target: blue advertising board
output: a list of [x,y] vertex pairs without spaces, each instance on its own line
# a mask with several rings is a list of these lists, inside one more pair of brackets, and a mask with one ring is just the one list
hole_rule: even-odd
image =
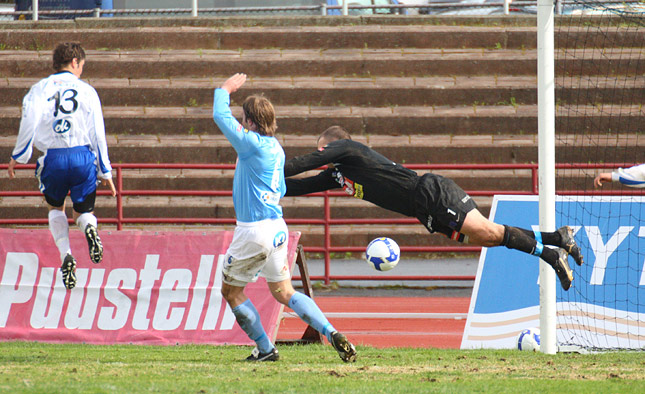
[[[568,258],[575,275],[571,288],[566,292],[557,283],[557,344],[597,348],[645,348],[645,223],[645,200],[642,196],[619,197],[558,197],[556,201],[556,228],[567,224],[574,229],[576,240],[585,258],[585,263],[580,267]],[[467,322],[462,341],[462,348],[514,348],[517,334],[525,328],[539,327],[539,258],[503,247],[484,248],[481,255]],[[490,218],[495,222],[535,230],[539,228],[538,196],[495,196]]]

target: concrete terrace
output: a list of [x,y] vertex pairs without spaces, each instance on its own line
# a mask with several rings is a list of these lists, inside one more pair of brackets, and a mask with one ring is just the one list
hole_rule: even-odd
[[[87,61],[83,77],[97,89],[102,101],[111,160],[116,163],[235,163],[235,153],[211,119],[212,91],[234,72],[246,72],[251,79],[232,98],[234,115],[241,116],[240,102],[249,94],[262,93],[273,101],[278,115],[278,137],[288,157],[313,151],[317,135],[328,126],[340,123],[357,139],[400,163],[533,163],[537,161],[537,67],[535,18],[529,17],[373,17],[163,18],[115,18],[48,21],[0,22],[0,156],[8,157],[14,145],[20,119],[21,100],[33,83],[50,74],[51,50],[60,41],[79,40],[87,50]],[[572,55],[557,60],[556,68],[572,75],[585,74],[592,78],[569,78],[559,85],[556,94],[561,101],[585,96],[586,102],[579,112],[557,111],[558,119],[586,132],[585,144],[592,146],[644,146],[641,120],[645,98],[645,68],[640,47],[626,54],[606,44],[613,40],[642,43],[644,33],[618,27],[605,34],[589,34],[583,23],[571,26],[565,37],[556,37],[558,49]],[[192,197],[128,196],[123,199],[125,217],[234,217],[231,197]],[[231,170],[172,170],[124,170],[124,187],[129,190],[231,190]],[[430,237],[421,225],[334,225],[332,244],[364,245],[374,237],[388,234],[404,245],[455,245],[440,237]],[[466,190],[526,191],[531,189],[531,170],[508,169],[495,171],[441,170],[436,172],[453,178]],[[345,197],[332,197],[332,218],[401,217],[364,202]],[[43,218],[41,197],[4,197],[0,199],[1,218]],[[286,218],[321,218],[322,198],[284,198]],[[1,190],[37,190],[31,171],[21,171],[13,182],[0,177]],[[303,231],[302,243],[306,246],[321,246],[324,238],[321,226],[299,225],[291,228]],[[98,217],[116,217],[115,201],[99,196],[97,204]],[[591,83],[594,75],[610,74],[616,77],[612,83]],[[559,135],[556,150],[561,152],[575,136]],[[642,160],[642,149],[634,149],[624,158],[625,162]],[[491,198],[475,197],[483,212],[488,214]],[[582,64],[602,53],[592,69],[581,69]],[[568,153],[569,160],[588,161],[583,149],[578,156]],[[591,50],[579,47],[583,38],[599,49]],[[606,129],[622,130],[619,138],[606,136]]]

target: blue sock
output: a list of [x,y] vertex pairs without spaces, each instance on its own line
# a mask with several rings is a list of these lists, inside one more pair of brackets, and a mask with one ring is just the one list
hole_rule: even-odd
[[532,254],[538,257],[542,255],[544,247],[542,241],[542,233],[539,231],[534,231],[535,239],[537,244],[536,245],[534,250]]
[[295,311],[301,319],[319,332],[326,336],[329,342],[331,342],[331,334],[336,331],[313,300],[309,297],[299,292],[295,292],[289,301],[289,307]]
[[261,353],[269,353],[274,347],[270,341],[261,323],[260,315],[257,310],[248,298],[245,302],[232,309],[238,323],[249,337],[256,342],[258,349]]

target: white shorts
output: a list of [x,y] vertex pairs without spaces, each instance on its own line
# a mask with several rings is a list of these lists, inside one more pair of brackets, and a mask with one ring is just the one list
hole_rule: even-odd
[[223,282],[233,286],[243,287],[249,283],[255,282],[261,274],[269,282],[280,282],[291,278],[287,260],[288,242],[288,230],[285,221],[281,219],[269,219],[257,222],[249,223],[238,222],[234,232],[233,239],[226,253],[223,270]]

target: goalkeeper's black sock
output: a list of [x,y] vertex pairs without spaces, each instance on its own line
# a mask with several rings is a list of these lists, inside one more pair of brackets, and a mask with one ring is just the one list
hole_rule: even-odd
[[[514,249],[540,257],[552,266],[557,262],[559,257],[557,251],[550,248],[544,248],[543,244],[535,239],[535,234],[526,230],[520,228],[504,225],[505,230],[503,240],[501,245],[510,249]],[[542,233],[550,236],[552,233]]]
[[512,227],[517,229],[532,238],[536,240],[544,245],[548,245],[559,246],[562,242],[562,237],[559,232],[555,231],[549,232],[540,231],[536,232],[534,231],[528,230],[518,227]]
[[532,233],[522,229],[515,227],[504,225],[504,230],[505,228],[503,239],[501,245],[511,249],[515,249],[530,254],[535,254],[538,244]]
[[560,246],[562,239],[561,235],[557,231],[553,232],[535,232],[530,230],[522,229],[524,228],[512,227],[522,232],[528,236],[540,242],[544,245]]

